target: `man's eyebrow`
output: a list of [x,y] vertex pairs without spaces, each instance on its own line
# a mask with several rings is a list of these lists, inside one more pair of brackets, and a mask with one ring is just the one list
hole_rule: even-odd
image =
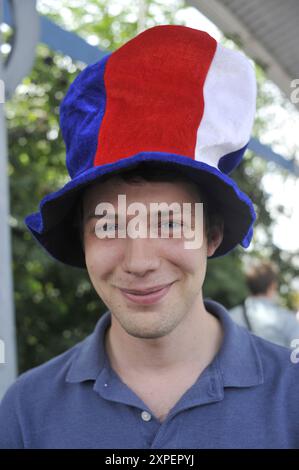
[[86,220],[89,220],[93,218],[101,219],[102,218],[113,219],[118,217],[118,214],[112,213],[111,212],[107,214],[108,213],[101,214],[97,214],[94,212],[89,212],[87,216],[86,215]]
[[[107,213],[106,210],[104,214],[97,214],[94,212],[89,212],[85,220],[89,220],[93,218],[101,219],[103,218],[111,220],[112,219],[117,219],[119,215],[118,213],[110,212]],[[174,210],[174,211],[170,209],[171,210],[160,210],[150,211],[150,216],[156,216],[160,215],[163,217],[169,215],[171,218],[171,216],[182,215],[184,211],[180,210]],[[191,215],[194,218],[194,214],[192,210]],[[138,215],[138,211],[136,211],[135,215]],[[130,214],[133,215],[135,214]]]
[[[171,210],[164,210],[160,211],[160,210],[155,211],[151,211],[150,214],[153,215],[161,214],[161,216],[164,216],[169,214],[170,216],[183,215],[184,211],[182,210],[173,210],[169,209]],[[193,216],[193,211],[192,214]]]

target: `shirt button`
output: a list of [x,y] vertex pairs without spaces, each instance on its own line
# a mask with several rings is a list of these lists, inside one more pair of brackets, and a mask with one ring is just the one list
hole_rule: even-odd
[[146,411],[142,411],[141,416],[142,420],[146,421],[146,422],[151,420],[151,414]]

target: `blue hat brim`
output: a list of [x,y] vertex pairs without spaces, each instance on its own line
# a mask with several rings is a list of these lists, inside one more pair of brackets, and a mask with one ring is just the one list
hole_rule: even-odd
[[82,190],[106,175],[120,172],[122,170],[136,167],[140,162],[159,162],[162,166],[163,162],[178,167],[184,175],[200,185],[205,192],[213,199],[224,219],[224,233],[222,242],[211,258],[215,258],[227,254],[239,244],[245,248],[249,246],[253,233],[253,226],[256,216],[252,202],[248,196],[240,190],[236,183],[228,176],[210,165],[179,155],[157,152],[143,152],[131,157],[125,158],[113,163],[91,168],[75,177],[59,190],[44,197],[40,203],[39,212],[28,215],[24,221],[34,237],[51,256],[64,263],[75,267],[86,268],[84,255],[78,229],[75,231],[74,220],[75,210]]

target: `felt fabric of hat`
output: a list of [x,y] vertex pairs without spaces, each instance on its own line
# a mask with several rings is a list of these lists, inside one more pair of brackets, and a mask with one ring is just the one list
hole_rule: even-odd
[[83,189],[107,175],[138,166],[142,162],[160,162],[161,166],[171,164],[202,187],[212,197],[224,219],[224,238],[213,257],[224,255],[240,244],[245,248],[249,246],[252,237],[255,214],[252,202],[247,195],[240,190],[229,174],[241,161],[249,141],[255,113],[256,87],[254,67],[243,53],[226,48],[205,32],[184,26],[172,25],[163,25],[147,29],[96,63],[86,67],[72,83],[60,107],[60,124],[66,147],[66,165],[71,179],[61,189],[44,197],[40,204],[39,211],[26,217],[25,222],[35,238],[54,258],[72,266],[85,267],[85,260],[79,236],[75,234],[73,225],[74,209]]

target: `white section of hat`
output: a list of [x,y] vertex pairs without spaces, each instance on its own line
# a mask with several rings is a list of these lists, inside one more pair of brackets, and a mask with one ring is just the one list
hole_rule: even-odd
[[248,143],[251,133],[256,107],[256,81],[254,68],[252,64],[243,53],[223,47],[219,42],[204,84],[204,113],[197,132],[197,138],[195,150],[195,160],[204,162],[217,168],[220,158],[243,147]]

